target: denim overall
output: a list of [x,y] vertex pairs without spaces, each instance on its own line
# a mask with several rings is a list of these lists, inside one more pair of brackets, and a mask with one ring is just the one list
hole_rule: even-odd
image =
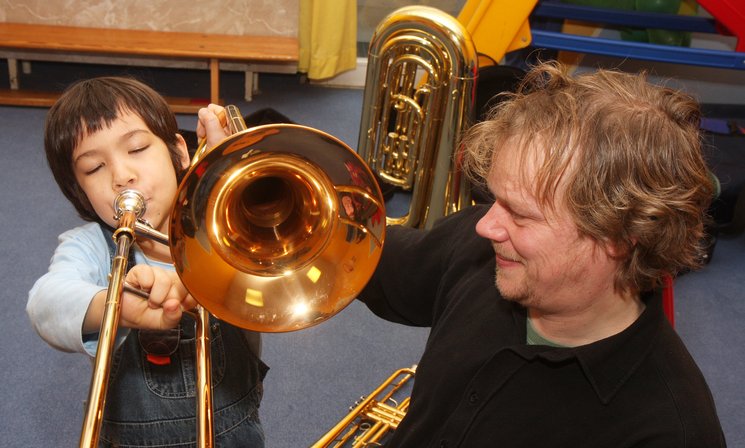
[[[137,330],[132,330],[113,356],[103,421],[99,439],[99,447],[195,447],[197,427],[196,414],[196,348],[194,319],[185,315],[181,322],[182,331],[178,350],[170,356],[170,364],[157,365],[149,361],[139,342]],[[214,418],[213,422],[215,445],[219,447],[264,447],[264,434],[259,419],[258,410],[263,393],[262,382],[268,368],[253,352],[243,330],[212,317],[210,321],[211,355]],[[113,258],[115,247],[108,230],[103,229]],[[133,266],[131,253],[129,266]]]

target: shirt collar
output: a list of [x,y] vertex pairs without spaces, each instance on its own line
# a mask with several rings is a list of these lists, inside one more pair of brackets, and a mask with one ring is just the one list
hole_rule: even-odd
[[529,346],[525,344],[525,326],[526,312],[521,306],[514,310],[515,321],[522,321],[522,325],[516,326],[522,337],[521,344],[511,347],[516,353],[528,359],[538,356],[548,361],[559,362],[574,358],[580,365],[601,402],[605,404],[609,403],[616,393],[638,368],[653,346],[653,342],[665,320],[660,293],[649,293],[642,296],[646,308],[635,322],[620,333],[593,343],[573,348],[558,348],[542,346]]

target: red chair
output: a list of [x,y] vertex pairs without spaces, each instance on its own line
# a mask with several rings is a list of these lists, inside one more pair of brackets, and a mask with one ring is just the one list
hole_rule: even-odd
[[663,282],[663,293],[662,291],[663,309],[665,314],[673,327],[675,326],[674,309],[674,292],[673,281],[672,277],[668,275],[664,277]]

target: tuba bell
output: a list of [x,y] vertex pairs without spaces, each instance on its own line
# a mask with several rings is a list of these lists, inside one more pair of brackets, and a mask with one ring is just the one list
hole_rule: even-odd
[[370,42],[358,151],[382,182],[411,193],[411,198],[407,213],[397,217],[388,217],[388,223],[424,228],[430,228],[436,220],[470,204],[470,193],[467,181],[459,170],[459,139],[472,117],[478,66],[476,50],[469,33],[455,18],[437,9],[423,6],[411,6],[398,9],[382,20],[376,29]]

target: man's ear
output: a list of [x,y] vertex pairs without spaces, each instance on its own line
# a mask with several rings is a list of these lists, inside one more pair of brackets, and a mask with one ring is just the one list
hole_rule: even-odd
[[182,169],[188,169],[191,164],[191,160],[188,151],[188,147],[185,140],[181,134],[176,134],[176,146],[178,150],[179,156],[179,161],[180,159]]
[[618,259],[626,257],[631,251],[636,244],[636,238],[632,238],[632,241],[628,242],[617,242],[615,243],[607,241],[604,246],[606,252],[611,258]]

